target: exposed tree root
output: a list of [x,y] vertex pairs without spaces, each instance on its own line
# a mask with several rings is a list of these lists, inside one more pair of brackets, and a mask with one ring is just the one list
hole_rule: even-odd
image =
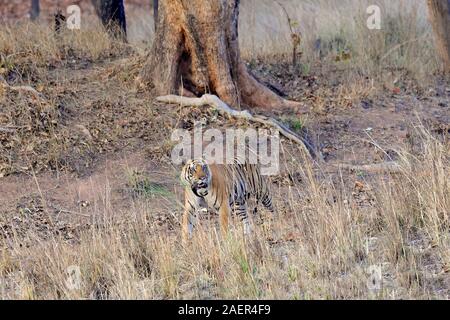
[[218,110],[220,114],[240,119],[244,119],[269,126],[275,129],[283,136],[301,146],[307,156],[311,158],[316,158],[317,155],[312,146],[306,141],[298,136],[283,124],[272,118],[260,115],[252,115],[248,110],[241,111],[235,110],[231,108],[224,102],[215,95],[204,94],[201,98],[191,98],[173,95],[163,96],[156,98],[157,101],[165,103],[197,107],[210,106]]

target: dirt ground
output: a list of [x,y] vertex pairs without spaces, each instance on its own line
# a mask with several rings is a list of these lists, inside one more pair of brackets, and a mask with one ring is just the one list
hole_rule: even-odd
[[[136,90],[133,86],[132,76],[140,59],[118,57],[97,63],[86,62],[73,67],[67,72],[67,66],[57,67],[49,74],[50,84],[54,78],[56,87],[42,89],[43,96],[57,102],[57,109],[47,113],[49,123],[56,121],[57,125],[20,129],[16,145],[2,145],[10,154],[3,158],[0,189],[1,233],[4,237],[14,230],[26,238],[28,231],[37,232],[44,239],[53,232],[70,241],[75,241],[77,231],[95,220],[91,213],[100,211],[106,193],[111,204],[120,215],[121,208],[128,208],[135,199],[132,182],[134,176],[144,176],[174,196],[174,200],[164,192],[151,194],[151,199],[160,210],[161,216],[154,217],[155,222],[173,228],[181,211],[182,196],[178,178],[179,169],[170,163],[171,133],[174,128],[192,128],[194,122],[208,117],[212,111],[165,105],[154,102],[151,93]],[[372,164],[396,159],[396,150],[410,146],[415,124],[422,123],[443,140],[450,131],[450,83],[444,79],[436,77],[432,86],[423,89],[412,81],[403,81],[401,86],[392,90],[386,88],[381,92],[366,83],[368,93],[362,96],[346,91],[341,70],[318,70],[302,76],[285,63],[259,63],[249,64],[255,74],[278,87],[289,97],[302,102],[305,107],[290,114],[271,114],[290,124],[294,121],[301,123],[301,128],[294,127],[310,139],[325,159],[319,166],[321,172],[337,174],[339,164]],[[6,92],[7,98],[24,103],[38,103],[27,93]],[[206,127],[234,126],[234,122],[218,117],[208,123]],[[358,177],[356,173],[345,172],[346,179],[352,187]],[[288,168],[272,179],[276,183],[288,175]],[[11,133],[0,131],[0,140],[9,141]],[[292,150],[291,142],[283,141],[284,145]],[[52,140],[50,135],[58,135],[59,142]],[[62,83],[56,83],[62,76],[66,77]]]

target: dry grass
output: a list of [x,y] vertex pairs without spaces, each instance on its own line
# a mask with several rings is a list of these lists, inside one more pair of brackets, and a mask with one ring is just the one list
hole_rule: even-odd
[[[311,166],[291,163],[289,169],[302,175],[303,185],[275,190],[275,202],[280,214],[269,227],[268,220],[249,237],[244,239],[239,228],[232,231],[227,239],[220,239],[214,227],[205,222],[197,231],[189,246],[182,248],[179,239],[179,226],[172,232],[156,231],[151,222],[154,211],[154,201],[136,201],[129,210],[118,212],[108,204],[108,190],[91,192],[104,192],[104,210],[91,214],[95,217],[92,227],[82,233],[77,244],[67,244],[56,237],[45,242],[37,242],[31,247],[16,246],[12,240],[12,248],[2,252],[0,263],[0,289],[3,298],[76,298],[147,298],[151,299],[174,298],[330,299],[365,298],[448,298],[450,257],[449,211],[449,148],[419,127],[420,154],[401,152],[402,174],[362,182],[359,189],[349,189],[348,184],[319,179]],[[378,266],[382,269],[381,290],[368,290],[368,283],[370,266]],[[68,271],[71,266],[78,266],[81,272],[80,286],[74,289],[67,288]],[[369,200],[365,206],[360,204],[362,194]]]
[[88,27],[75,32],[65,29],[62,30],[60,35],[56,36],[51,26],[43,23],[20,23],[3,26],[0,35],[1,68],[14,68],[15,65],[25,65],[39,67],[48,67],[50,63],[55,63],[72,58],[84,59],[94,61],[106,58],[118,53],[121,45],[119,42],[113,42],[97,23],[93,23]]
[[[334,0],[330,1],[300,1],[280,0],[279,3],[286,8],[294,25],[294,30],[302,34],[303,63],[313,65],[317,63],[319,57],[326,60],[333,60],[345,51],[353,57],[346,63],[358,67],[363,71],[385,71],[386,67],[403,68],[416,74],[423,75],[437,69],[437,62],[433,47],[431,28],[427,20],[425,2],[404,0],[390,1],[379,0],[373,1]],[[248,59],[284,54],[292,52],[291,34],[285,13],[275,1],[268,1],[248,0],[243,2],[241,21],[241,29],[251,32],[241,32],[241,42],[242,54]],[[365,10],[372,4],[379,5],[382,11],[381,15],[382,21],[381,30],[368,30],[367,25],[368,15]]]
[[[74,241],[68,241],[55,234],[44,240],[30,228],[25,240],[12,230],[10,238],[0,240],[0,297],[17,299],[190,298],[321,299],[373,298],[396,299],[450,298],[450,181],[450,153],[448,141],[439,140],[421,126],[416,129],[411,149],[399,150],[399,157],[402,170],[401,174],[370,177],[342,172],[335,176],[301,159],[288,147],[284,152],[285,166],[292,176],[299,176],[301,183],[274,185],[275,204],[279,214],[273,221],[257,227],[251,237],[243,238],[238,223],[227,239],[220,239],[213,223],[204,222],[188,247],[182,247],[179,240],[180,228],[178,221],[181,210],[180,195],[141,175],[141,170],[129,170],[125,173],[134,198],[130,206],[113,206],[110,187],[100,188],[93,186],[90,192],[100,199],[84,211],[90,218],[88,227],[81,230]],[[370,32],[365,26],[365,1],[341,0],[332,1],[280,0],[299,24],[303,36],[301,65],[296,73],[309,74],[318,69],[342,70],[345,80],[340,84],[337,97],[345,105],[373,94],[374,89],[398,85],[403,77],[413,77],[423,84],[433,79],[432,75],[438,67],[422,2],[418,0],[378,1],[383,9],[383,30]],[[57,105],[73,92],[80,95],[76,101],[87,103],[89,87],[67,89],[72,79],[69,75],[77,65],[108,62],[129,53],[130,47],[113,42],[99,29],[89,25],[78,33],[64,32],[58,40],[46,25],[21,24],[1,28],[0,33],[0,74],[13,84],[31,84],[36,87],[42,86],[48,104],[42,105],[26,95],[8,96],[3,106],[17,105],[20,115],[0,110],[0,125],[9,124],[33,128],[34,140],[44,131],[54,138],[40,148],[29,152],[43,154],[53,162],[58,162],[60,152],[68,148],[55,137],[74,136],[66,127],[61,132],[62,110],[40,108]],[[242,0],[241,53],[247,60],[262,61],[287,60],[291,51],[289,28],[280,8],[270,0]],[[152,21],[136,13],[137,19],[129,19],[133,57],[109,69],[100,69],[96,85],[101,100],[120,100],[118,82],[124,91],[130,90],[131,77],[125,67],[142,58],[143,49],[152,34]],[[368,290],[369,269],[375,266],[382,271],[380,290]],[[79,286],[67,287],[68,271],[74,266],[81,271]],[[172,218],[171,228],[160,228],[155,218],[163,210]],[[100,128],[101,121],[120,127],[118,119],[101,119],[101,109],[92,123]],[[164,174],[172,179],[178,172],[167,164]],[[136,111],[141,118],[164,117]],[[350,54],[350,59],[335,61],[342,52]],[[4,154],[8,157],[12,147],[8,139]],[[75,138],[82,145],[88,145],[87,138]],[[15,144],[25,146],[27,140],[21,137]],[[92,139],[105,140],[100,131]],[[316,101],[318,109],[323,100],[319,95]],[[125,107],[123,103],[106,107]],[[0,85],[0,100],[5,89]],[[317,39],[322,39],[319,53]],[[149,125],[144,121],[139,130]],[[137,103],[149,104],[145,99]]]

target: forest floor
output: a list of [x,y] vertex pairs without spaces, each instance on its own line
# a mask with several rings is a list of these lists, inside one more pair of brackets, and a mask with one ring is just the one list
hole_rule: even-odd
[[[0,297],[23,298],[106,298],[110,297],[185,298],[407,298],[450,298],[450,279],[449,182],[450,82],[442,76],[432,76],[426,84],[415,81],[400,70],[385,70],[391,81],[376,84],[371,78],[350,76],[351,60],[333,66],[317,65],[307,72],[282,60],[250,61],[247,66],[261,79],[274,84],[290,98],[302,102],[303,108],[287,113],[265,113],[281,120],[302,135],[307,135],[324,157],[324,161],[310,163],[290,141],[282,141],[282,169],[279,175],[269,178],[278,215],[271,232],[261,227],[249,245],[237,235],[224,246],[208,235],[193,243],[204,256],[193,262],[190,258],[196,250],[179,248],[183,194],[179,177],[180,168],[170,162],[172,131],[178,128],[192,129],[195,121],[203,120],[206,128],[247,127],[255,124],[227,119],[215,114],[214,110],[168,105],[155,102],[152,92],[134,86],[144,58],[129,48],[120,46],[112,52],[95,60],[80,57],[70,51],[59,61],[46,61],[44,65],[26,64],[0,71],[8,85],[0,83]],[[344,170],[340,166],[374,164],[394,160],[402,164],[402,172],[397,174]],[[74,290],[65,288],[66,270],[73,265],[80,267],[84,285]],[[380,287],[371,291],[368,287],[372,265],[380,268]],[[38,93],[20,89],[20,85],[31,85]]]

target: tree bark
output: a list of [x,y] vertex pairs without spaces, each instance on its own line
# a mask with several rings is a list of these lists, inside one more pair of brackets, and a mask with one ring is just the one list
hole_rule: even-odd
[[33,20],[33,21],[39,18],[40,12],[40,5],[39,0],[31,0],[31,4],[30,15],[31,20]]
[[157,29],[158,14],[159,4],[159,0],[153,0],[153,10],[154,24],[155,32]]
[[444,65],[444,71],[450,74],[450,0],[428,0],[429,16],[435,35],[436,49]]
[[124,4],[123,0],[92,0],[92,3],[98,16],[101,20],[103,25],[111,36],[125,40],[126,40],[126,21]]
[[243,105],[251,107],[270,108],[299,107],[298,103],[285,100],[263,85],[250,74],[240,56],[238,37],[239,0],[160,0],[155,41],[141,74],[141,79],[145,82],[151,84],[158,95],[177,94],[182,87],[196,96],[206,93],[215,94],[230,106],[238,106]]

